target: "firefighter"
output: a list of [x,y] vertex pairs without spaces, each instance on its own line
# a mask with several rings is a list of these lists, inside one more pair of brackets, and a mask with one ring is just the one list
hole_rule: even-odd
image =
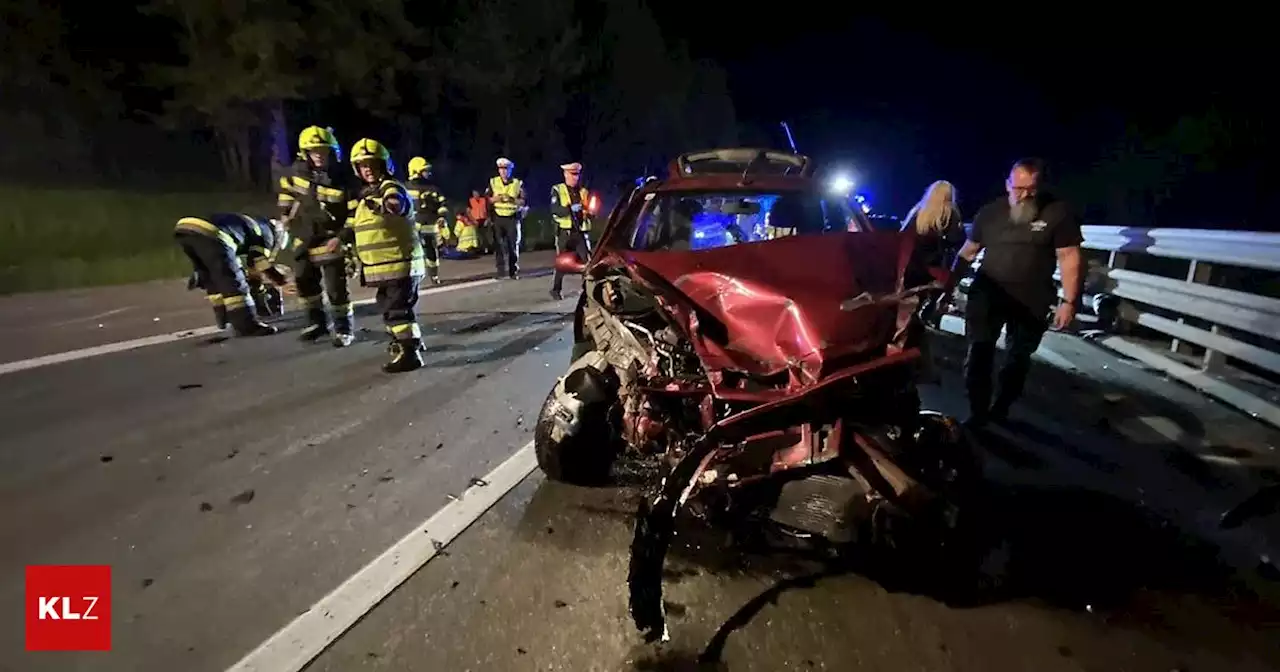
[[206,218],[184,217],[175,225],[175,239],[192,264],[194,275],[189,287],[205,288],[220,329],[230,325],[237,336],[259,336],[277,333],[277,329],[260,321],[255,312],[255,304],[240,255],[244,255],[253,269],[278,286],[287,284],[287,275],[270,261],[289,239],[282,223],[235,213],[219,213]]
[[[349,267],[342,248],[329,245],[337,237],[348,217],[348,204],[355,186],[345,172],[339,169],[342,151],[332,129],[311,126],[300,132],[298,159],[285,177],[280,180],[278,202],[286,225],[294,238],[297,292],[307,311],[308,326],[302,331],[301,339],[312,343],[331,334],[334,347],[347,347],[354,341],[354,319],[348,281]],[[326,293],[330,309],[324,308]]]
[[437,285],[441,283],[439,275],[440,260],[441,230],[447,231],[447,221],[448,211],[445,199],[430,181],[431,173],[431,164],[423,157],[413,157],[408,164],[408,180],[407,185],[410,195],[414,200],[415,222],[417,226],[425,256],[425,266],[432,283]]
[[[423,247],[415,223],[414,203],[407,188],[392,178],[396,169],[389,152],[381,143],[371,139],[361,139],[353,147],[350,158],[353,170],[364,186],[347,206],[351,214],[343,234],[344,240],[354,243],[364,283],[377,288],[376,299],[383,315],[384,324],[392,339],[389,351],[391,358],[382,368],[390,374],[420,369],[424,364],[421,354],[421,331],[415,313],[420,283],[426,272]],[[331,249],[339,249],[338,241],[331,241]]]
[[[556,224],[556,254],[571,250],[582,260],[586,261],[590,255],[590,247],[589,234],[593,212],[591,196],[585,187],[581,186],[582,163],[574,163],[560,165],[563,172],[564,181],[552,187],[551,194],[551,215]],[[554,274],[551,295],[556,300],[562,299],[563,273],[557,269]]]
[[526,209],[526,197],[522,180],[512,178],[514,163],[503,156],[495,161],[499,174],[491,179],[485,196],[491,203],[490,220],[494,236],[495,258],[498,278],[518,279],[522,218]]

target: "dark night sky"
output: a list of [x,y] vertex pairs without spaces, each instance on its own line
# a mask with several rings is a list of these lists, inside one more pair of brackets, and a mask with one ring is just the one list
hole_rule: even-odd
[[[1107,12],[1072,13],[1022,4],[1005,13],[912,5],[896,13],[879,7],[879,17],[843,4],[798,1],[752,6],[715,0],[650,0],[649,4],[666,32],[686,40],[695,56],[715,60],[727,69],[738,117],[774,134],[774,145],[783,146],[777,122],[790,121],[801,150],[828,166],[848,166],[880,210],[900,215],[933,179],[948,179],[959,187],[964,210],[971,213],[982,201],[999,193],[1004,174],[1013,159],[1030,154],[1044,157],[1061,172],[1088,166],[1131,125],[1165,128],[1181,115],[1199,113],[1213,105],[1229,116],[1238,112],[1257,119],[1270,117],[1273,63],[1278,61],[1270,21],[1258,13],[1153,12],[1115,5]],[[1245,211],[1263,210],[1261,177],[1235,174],[1201,190],[1194,225],[1228,225],[1236,214],[1217,215],[1221,192],[1258,192]],[[93,30],[128,61],[154,50]],[[114,11],[104,5],[73,0],[81,19]]]
[[1087,165],[1130,124],[1161,126],[1213,104],[1228,110],[1246,108],[1255,101],[1258,81],[1250,73],[1265,69],[1263,23],[1243,15],[1159,17],[1132,11],[1129,16],[1053,14],[1033,6],[1020,6],[1021,15],[930,10],[912,4],[914,15],[870,17],[834,4],[794,2],[775,12],[743,11],[741,5],[703,1],[693,21],[671,0],[652,2],[666,27],[689,41],[696,55],[720,61],[730,72],[731,86],[740,117],[776,127],[779,120],[790,120],[801,150],[827,163],[849,165],[876,200],[893,210],[902,210],[933,179],[947,179],[958,185],[967,212],[999,191],[1007,166],[1021,155],[1036,154],[1061,167]]

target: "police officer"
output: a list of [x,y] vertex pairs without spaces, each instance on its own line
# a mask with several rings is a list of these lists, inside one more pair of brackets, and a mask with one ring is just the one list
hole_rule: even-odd
[[408,181],[406,185],[414,202],[415,218],[424,251],[426,268],[432,284],[440,284],[439,270],[440,264],[440,231],[447,228],[447,220],[448,212],[445,199],[430,181],[431,173],[431,165],[424,157],[413,157],[408,164]]
[[[352,147],[351,158],[353,170],[364,186],[348,207],[351,213],[343,238],[354,243],[365,283],[377,288],[376,299],[383,315],[384,324],[392,339],[389,349],[391,360],[382,367],[385,372],[394,373],[416,370],[424,365],[421,355],[421,331],[415,313],[420,283],[426,273],[423,248],[415,223],[414,203],[406,187],[392,178],[395,167],[389,152],[381,143],[371,139],[361,139]],[[329,244],[334,250],[339,246],[336,241]]]
[[179,220],[175,227],[175,239],[190,261],[194,271],[194,286],[205,289],[220,329],[230,325],[237,336],[257,336],[275,334],[277,329],[260,321],[255,313],[255,304],[239,255],[244,255],[254,269],[276,285],[284,285],[288,279],[280,269],[272,265],[271,260],[284,245],[288,238],[283,225],[277,222],[236,213],[219,213],[206,218],[186,217]]
[[[348,283],[348,271],[343,249],[329,245],[329,241],[336,239],[348,216],[347,207],[354,185],[344,171],[337,169],[341,159],[341,149],[332,129],[310,126],[299,134],[299,156],[287,175],[280,179],[278,201],[285,222],[295,240],[298,295],[306,307],[309,324],[300,335],[304,341],[316,341],[331,334],[330,311],[332,315],[332,342],[337,347],[346,347],[354,341],[353,312]],[[329,312],[325,308],[325,294],[329,295]]]
[[[589,234],[592,216],[589,192],[581,184],[582,164],[576,162],[561,165],[564,181],[553,186],[551,192],[551,214],[556,226],[556,254],[572,249],[581,260],[586,261],[590,255]],[[553,284],[549,294],[556,300],[562,299],[563,272],[556,270],[553,277]]]
[[[975,216],[972,231],[958,255],[953,280],[959,278],[980,251],[986,249],[982,263],[969,290],[966,308],[966,336],[969,343],[965,366],[965,377],[971,412],[970,425],[977,427],[989,421],[1002,422],[1022,390],[1034,355],[1049,324],[1048,315],[1057,295],[1053,277],[1055,267],[1061,267],[1061,283],[1065,297],[1054,313],[1052,327],[1063,330],[1073,320],[1081,289],[1081,245],[1083,238],[1079,222],[1066,203],[1042,188],[1043,163],[1037,159],[1023,159],[1014,164],[1006,180],[1007,195],[982,207]],[[1003,329],[1007,331],[1008,352],[999,376],[1000,390],[992,404],[992,374],[996,345]]]
[[521,227],[523,214],[526,209],[526,196],[522,180],[512,178],[514,163],[503,156],[497,160],[498,175],[492,178],[486,191],[486,197],[491,204],[490,213],[490,221],[494,235],[495,257],[498,278],[519,279],[519,258],[522,232]]

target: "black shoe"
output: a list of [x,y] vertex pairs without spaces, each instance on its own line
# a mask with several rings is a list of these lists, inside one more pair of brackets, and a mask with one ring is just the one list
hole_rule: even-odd
[[424,363],[421,353],[419,340],[414,339],[402,342],[393,342],[391,346],[392,359],[383,366],[384,373],[400,373],[413,371],[423,367]]
[[440,277],[436,275],[430,276],[430,281],[432,285],[438,285],[442,284]]
[[266,336],[278,333],[278,329],[274,326],[259,322],[254,322],[248,325],[236,328],[236,336],[241,337]]
[[332,340],[334,347],[342,348],[350,346],[354,343],[355,337],[353,333],[347,332],[339,331],[334,333]]
[[549,292],[552,299],[559,301],[564,299],[562,292],[559,290],[554,289]]

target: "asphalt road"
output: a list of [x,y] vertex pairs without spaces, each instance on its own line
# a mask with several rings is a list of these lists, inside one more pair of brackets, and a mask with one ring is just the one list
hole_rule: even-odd
[[[673,641],[661,647],[642,644],[626,618],[625,571],[635,488],[579,489],[528,477],[319,656],[308,670],[684,670],[708,648],[729,670],[1280,670],[1280,616],[1246,594],[1223,557],[1243,566],[1268,540],[1259,528],[1197,541],[1223,508],[1274,477],[1275,435],[1148,374],[1107,359],[1088,344],[1058,339],[1054,358],[1074,361],[1082,378],[1043,364],[1037,371],[1020,424],[980,438],[991,459],[991,531],[1009,560],[992,566],[1003,590],[976,603],[949,604],[902,567],[835,573],[807,585],[804,577],[823,569],[806,562],[726,548],[716,533],[695,534],[673,556],[668,584]],[[289,333],[253,340],[190,339],[0,375],[5,430],[0,443],[0,605],[0,670],[225,670],[422,524],[529,442],[536,408],[568,358],[568,301],[550,302],[545,277],[447,291],[422,298],[429,367],[395,378],[380,373],[385,343],[370,307],[359,310],[363,340],[348,350],[301,345]],[[110,653],[29,653],[22,650],[23,565],[112,564],[114,645]],[[926,403],[958,414],[955,343],[942,339],[942,387],[926,388]]]

